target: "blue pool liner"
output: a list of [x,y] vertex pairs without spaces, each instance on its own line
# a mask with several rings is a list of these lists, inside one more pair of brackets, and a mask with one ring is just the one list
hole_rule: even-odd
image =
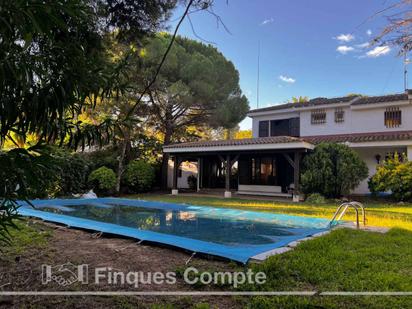
[[[132,199],[110,198],[98,198],[96,199],[67,199],[35,200],[31,201],[35,208],[24,202],[19,202],[19,215],[38,218],[47,221],[63,224],[68,226],[128,237],[140,240],[173,246],[196,252],[222,257],[246,264],[249,259],[256,255],[284,246],[293,241],[298,240],[329,229],[329,220],[325,219],[259,212],[214,207],[167,203]],[[66,206],[85,205],[108,207],[112,204],[169,210],[184,211],[196,211],[197,216],[211,217],[215,216],[228,218],[254,220],[264,222],[282,223],[285,227],[296,225],[296,221],[305,228],[299,228],[297,234],[290,236],[283,236],[275,243],[255,245],[242,244],[238,245],[226,245],[162,233],[155,232],[109,223],[102,222],[39,210],[44,207],[56,208],[66,211]]]

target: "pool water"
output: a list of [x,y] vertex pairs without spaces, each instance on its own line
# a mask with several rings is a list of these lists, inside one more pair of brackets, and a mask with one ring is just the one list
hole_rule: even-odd
[[[324,219],[293,216],[261,212],[245,211],[236,209],[155,202],[108,198],[106,199],[76,200],[52,200],[34,201],[35,209],[23,203],[20,212],[24,215],[38,217],[50,221],[62,223],[72,226],[113,233],[161,243],[169,244],[199,252],[209,253],[244,261],[256,254],[284,245],[289,242],[327,229],[329,221]],[[242,258],[232,258],[240,254]]]
[[43,208],[44,211],[51,211],[76,217],[83,218],[146,230],[201,240],[214,242],[228,245],[249,244],[265,244],[277,242],[279,236],[289,236],[297,234],[301,229],[297,228],[285,228],[275,223],[265,222],[243,219],[207,217],[199,216],[196,211],[178,210],[171,211],[160,209],[126,206],[115,204],[109,204],[111,207],[104,208],[90,204],[70,206],[66,210]]

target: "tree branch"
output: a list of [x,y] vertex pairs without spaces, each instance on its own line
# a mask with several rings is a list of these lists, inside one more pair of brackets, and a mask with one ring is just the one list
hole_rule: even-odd
[[130,117],[134,112],[137,106],[140,102],[143,97],[150,88],[155,82],[166,59],[168,54],[169,53],[177,35],[177,33],[184,19],[187,15],[190,8],[194,1],[195,0],[189,0],[189,1],[184,12],[177,25],[175,29],[170,42],[163,56],[161,61],[158,66],[154,76],[150,83],[147,85],[139,97],[137,101],[132,107],[129,111],[126,116],[126,119]]

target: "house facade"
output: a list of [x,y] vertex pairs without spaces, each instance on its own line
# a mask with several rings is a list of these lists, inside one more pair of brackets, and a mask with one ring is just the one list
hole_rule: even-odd
[[[293,196],[296,201],[299,197],[300,168],[302,157],[313,150],[316,145],[322,142],[344,143],[358,152],[369,168],[369,177],[375,173],[377,165],[388,156],[396,152],[406,154],[412,161],[412,91],[403,93],[381,96],[350,96],[335,98],[317,98],[301,103],[288,103],[252,110],[247,115],[252,118],[253,139],[239,140],[207,141],[169,145],[164,147],[164,152],[170,153],[174,159],[169,176],[173,189],[173,193],[178,193],[179,171],[188,161],[197,165],[198,190],[209,188],[223,188],[228,198],[234,190],[240,194],[255,194],[285,196]],[[352,194],[365,194],[369,193],[366,179],[354,190]]]

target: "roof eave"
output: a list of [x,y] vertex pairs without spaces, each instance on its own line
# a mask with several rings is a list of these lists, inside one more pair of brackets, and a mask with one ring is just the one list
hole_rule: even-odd
[[274,150],[297,149],[303,149],[312,150],[316,146],[308,142],[302,141],[295,141],[297,142],[275,143],[256,144],[242,145],[230,145],[210,146],[176,147],[168,147],[163,149],[163,152],[168,153],[186,153],[203,152],[236,151],[264,150]]

